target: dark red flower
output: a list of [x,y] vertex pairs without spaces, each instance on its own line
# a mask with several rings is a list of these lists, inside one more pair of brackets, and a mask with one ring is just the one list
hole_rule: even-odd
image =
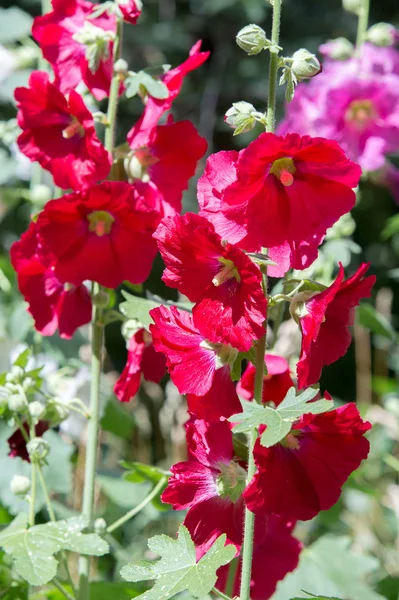
[[168,89],[169,94],[167,98],[163,99],[159,99],[149,96],[147,100],[142,118],[138,121],[129,133],[127,138],[130,145],[134,138],[136,147],[147,145],[149,133],[158,123],[161,116],[166,112],[170,110],[173,102],[180,92],[185,76],[190,72],[196,69],[206,61],[211,52],[200,52],[202,42],[199,40],[190,50],[188,59],[178,66],[170,70],[160,77],[161,81],[165,84]]
[[[357,186],[361,172],[360,167],[348,160],[336,142],[323,139],[291,134],[280,137],[270,133],[263,133],[238,154],[228,153],[212,155],[208,158],[208,167],[199,186],[201,210],[214,213],[221,210],[225,224],[230,223],[229,231],[222,233],[215,227],[220,234],[231,242],[250,249],[279,246],[293,242],[309,241],[314,235],[323,234],[344,214],[353,208],[355,201],[355,194],[351,188]],[[219,169],[222,161],[232,163],[227,173]]]
[[342,486],[352,472],[356,470],[369,453],[369,442],[363,435],[371,428],[371,424],[362,420],[355,404],[347,404],[329,412],[318,415],[306,414],[294,425],[292,430],[283,441],[269,448],[262,446],[258,438],[255,447],[254,454],[257,472],[243,494],[249,509],[257,514],[277,514],[289,520],[310,520],[322,510],[327,510],[338,501]]
[[161,306],[151,310],[150,314],[154,321],[155,325],[150,325],[155,351],[164,353],[166,357],[168,370],[173,381],[181,394],[193,394],[197,396],[203,396],[208,393],[211,388],[217,369],[224,369],[229,370],[229,365],[233,363],[237,355],[237,351],[228,345],[218,344],[213,344],[207,341],[198,329],[194,325],[191,313],[172,307]]
[[230,344],[241,351],[249,350],[254,340],[259,339],[264,333],[263,325],[266,314],[266,301],[262,288],[262,277],[259,268],[249,259],[245,253],[230,244],[225,244],[209,222],[199,215],[188,213],[183,216],[176,215],[162,221],[154,235],[167,268],[162,278],[168,286],[176,288],[196,304],[193,310],[194,323],[209,342]]
[[31,74],[29,81],[29,88],[16,88],[15,95],[18,109],[18,123],[22,130],[17,142],[20,150],[33,161],[38,161],[43,168],[49,170],[52,174],[56,185],[64,189],[70,188],[77,190],[86,188],[107,177],[110,169],[110,156],[97,137],[92,116],[84,104],[81,96],[72,89],[67,100],[54,84],[49,82],[49,74],[36,71]]
[[131,24],[136,24],[138,19],[140,16],[142,11],[141,8],[141,0],[138,2],[134,0],[117,0],[117,4],[122,14],[124,21]]
[[140,195],[143,189],[139,186],[132,186],[125,182],[108,181],[92,187],[85,192],[70,194],[49,202],[39,216],[37,222],[39,239],[45,251],[50,251],[56,258],[57,275],[62,279],[78,285],[86,280],[91,280],[110,288],[115,288],[125,280],[135,284],[142,283],[148,277],[157,249],[152,234],[158,223],[159,216],[153,209],[151,199]]
[[162,215],[171,215],[181,211],[181,203],[183,191],[187,189],[189,180],[195,173],[198,161],[204,156],[207,148],[206,140],[200,136],[192,123],[188,121],[174,122],[169,120],[168,124],[155,126],[148,131],[147,139],[144,138],[143,132],[139,131],[134,135],[129,136],[129,144],[133,151],[126,160],[128,177],[132,180],[141,180],[152,186],[158,195],[162,206]]
[[[264,376],[262,399],[264,403],[273,401],[276,406],[284,399],[289,389],[294,385],[290,373],[290,368],[288,362],[283,357],[271,354],[265,354],[265,362],[268,374]],[[256,368],[250,362],[237,385],[237,391],[240,396],[247,400],[252,400],[254,396],[254,388]]]
[[11,246],[10,253],[11,262],[17,273],[18,285],[20,291],[29,305],[28,310],[34,319],[36,330],[43,335],[53,335],[58,328],[61,337],[69,339],[79,327],[91,321],[91,298],[87,288],[83,285],[74,286],[60,281],[53,266],[54,261],[48,253],[44,253],[38,242],[36,224],[32,222],[27,230],[20,239]]
[[188,409],[190,413],[194,418],[204,420],[211,422],[227,419],[234,414],[240,413],[242,409],[237,393],[228,368],[222,368],[215,371],[212,383],[208,392],[204,396],[199,396],[192,394],[187,394],[187,399]]
[[56,79],[56,83],[64,94],[73,90],[83,81],[97,100],[101,100],[108,95],[113,72],[113,63],[112,56],[114,35],[116,31],[116,20],[114,15],[103,12],[99,17],[89,18],[98,5],[82,0],[52,0],[53,11],[44,15],[35,18],[32,29],[32,35],[39,44],[44,57],[52,65]]
[[114,387],[114,391],[117,398],[122,402],[128,402],[135,396],[139,389],[141,381],[141,374],[148,381],[159,383],[164,375],[166,370],[166,361],[164,356],[154,350],[151,334],[141,327],[131,338],[129,344],[127,363],[120,377]]
[[[18,457],[27,462],[31,462],[27,448],[27,443],[20,429],[17,429],[7,440],[10,450],[8,456],[12,458]],[[49,423],[46,421],[39,421],[35,428],[35,433],[36,437],[41,437],[49,428]],[[28,423],[24,423],[23,427],[27,435],[29,435],[29,427]]]
[[[302,545],[292,534],[295,523],[286,521],[276,515],[270,515],[266,518],[257,517],[255,521],[255,538],[252,565],[250,596],[252,600],[267,600],[271,598],[276,589],[278,582],[297,567]],[[227,581],[229,570],[229,565],[218,569],[218,580],[216,586],[219,590],[224,591]],[[240,560],[236,573],[232,595],[239,597],[240,589],[242,564]]]
[[[353,323],[356,307],[361,299],[369,297],[376,278],[373,276],[363,277],[369,268],[369,264],[363,263],[354,275],[344,282],[344,269],[340,263],[338,276],[331,286],[322,292],[317,293],[305,302],[306,314],[298,320],[302,331],[302,342],[301,355],[297,367],[298,385],[299,389],[312,385],[319,381],[323,366],[332,364],[345,354],[351,342],[351,336],[349,328]],[[297,298],[301,299],[300,293]]]

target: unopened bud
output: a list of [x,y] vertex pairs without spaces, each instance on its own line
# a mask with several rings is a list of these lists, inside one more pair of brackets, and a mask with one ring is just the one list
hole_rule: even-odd
[[24,375],[24,369],[17,365],[13,365],[10,372],[11,377],[11,381],[18,382],[19,382],[23,379]]
[[315,55],[309,52],[307,49],[301,48],[294,53],[292,57],[292,63],[291,68],[293,73],[299,82],[300,81],[306,78],[310,78],[316,75],[321,71],[321,67],[320,63]]
[[29,404],[28,409],[31,416],[33,418],[38,420],[42,417],[45,412],[45,407],[42,403],[38,401],[34,401]]
[[362,9],[363,4],[363,0],[342,0],[343,7],[345,11],[359,15]]
[[49,452],[49,446],[48,442],[44,439],[40,437],[36,437],[29,441],[27,445],[28,454],[32,462],[43,462],[47,456]]
[[256,123],[256,119],[254,117],[254,113],[256,113],[255,107],[251,104],[244,101],[233,103],[232,107],[225,113],[225,122],[234,129],[236,134],[240,133],[244,133],[252,130]]
[[94,532],[98,534],[98,535],[102,535],[106,532],[107,526],[107,524],[104,518],[99,518],[94,521]]
[[31,487],[31,482],[29,478],[25,476],[18,475],[14,475],[13,479],[11,481],[10,486],[11,492],[15,495],[24,497],[29,491]]
[[354,45],[347,39],[343,37],[340,37],[333,40],[329,40],[325,43],[320,46],[319,50],[322,55],[333,60],[345,60],[349,58],[353,55],[354,51]]
[[114,63],[114,72],[118,74],[124,74],[128,72],[128,65],[127,61],[121,58]]
[[19,394],[12,394],[8,399],[8,407],[11,412],[14,412],[19,413],[24,412],[27,407],[27,402],[25,398],[21,395]]
[[367,35],[367,40],[373,44],[377,46],[391,46],[395,45],[398,41],[399,37],[399,31],[391,24],[382,22],[374,25],[368,30]]
[[31,377],[26,377],[22,383],[22,387],[25,392],[27,392],[32,389],[31,388],[35,387],[36,383],[34,379]]
[[43,206],[50,200],[52,196],[52,192],[49,186],[42,184],[38,184],[33,187],[30,194],[30,198],[32,203],[39,206]]
[[95,294],[92,299],[95,306],[99,308],[105,308],[109,305],[110,299],[109,293],[104,290],[101,290]]
[[249,55],[255,55],[261,52],[266,47],[268,42],[265,31],[259,26],[255,24],[250,24],[241,29],[238,33],[236,37],[236,41],[239,47],[245,51]]

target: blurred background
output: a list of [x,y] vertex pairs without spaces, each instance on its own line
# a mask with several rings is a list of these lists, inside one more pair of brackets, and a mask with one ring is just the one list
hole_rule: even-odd
[[[329,256],[342,261],[349,274],[364,260],[371,262],[371,272],[378,276],[371,303],[359,313],[350,350],[344,358],[323,371],[322,385],[339,402],[357,401],[361,412],[375,425],[370,437],[372,445],[371,457],[349,481],[342,499],[334,508],[299,528],[298,535],[307,544],[327,539],[325,533],[334,533],[340,541],[347,535],[353,548],[364,555],[354,566],[348,558],[347,575],[366,582],[354,596],[344,586],[329,593],[356,600],[399,599],[399,354],[396,331],[399,321],[399,244],[398,207],[390,190],[366,181],[361,184],[359,201],[353,212],[349,235],[330,241]],[[125,25],[123,55],[132,71],[163,64],[180,65],[195,41],[203,39],[203,49],[212,51],[209,61],[186,78],[183,90],[172,108],[177,119],[191,119],[209,143],[208,153],[244,147],[259,131],[234,137],[222,118],[233,102],[248,100],[259,110],[266,109],[268,60],[266,53],[250,58],[235,45],[235,33],[247,23],[258,23],[270,34],[270,4],[261,0],[144,0],[144,12],[136,26]],[[32,323],[19,293],[8,256],[10,246],[26,228],[31,214],[36,211],[43,199],[30,196],[30,163],[17,150],[13,89],[26,84],[31,70],[37,68],[37,50],[29,34],[32,17],[41,13],[41,4],[35,0],[1,1],[1,10],[14,9],[14,27],[5,26],[0,12],[0,244],[0,371],[6,370],[20,348],[27,344],[34,347],[36,365],[45,364],[47,386],[56,393],[87,399],[89,386],[88,364],[90,357],[87,332],[78,333],[69,343],[56,337],[43,338],[32,333]],[[184,423],[187,417],[185,401],[167,380],[160,385],[144,383],[139,394],[127,407],[117,403],[111,389],[126,360],[126,346],[118,324],[107,327],[103,408],[103,426],[98,497],[99,514],[110,522],[144,497],[150,485],[133,476],[121,478],[120,458],[165,466],[185,458]],[[355,42],[357,18],[343,11],[340,0],[284,0],[281,41],[286,56],[303,47],[314,53],[325,40],[342,36]],[[56,500],[57,514],[61,519],[79,509],[85,441],[84,420],[70,417],[61,428],[60,435],[53,434],[55,449],[47,473]],[[116,558],[102,558],[98,567],[102,578],[110,578],[119,564],[142,556],[148,536],[163,531],[173,534],[181,516],[157,504],[149,506],[112,539]],[[22,508],[7,489],[13,473],[26,468],[16,460],[5,459],[7,428],[3,426],[0,431],[0,520],[5,523]],[[141,113],[142,103],[138,97],[120,102],[117,138],[122,144],[128,131]],[[399,25],[399,5],[397,0],[373,0],[369,24],[384,21]],[[162,263],[158,259],[142,293],[149,292],[168,299],[177,297],[160,282]],[[194,180],[184,198],[184,210],[197,210]],[[282,327],[281,347],[298,343],[288,327]],[[284,91],[279,87],[278,118],[284,113]],[[289,600],[290,588],[280,588],[275,600]],[[61,460],[69,465],[61,474],[58,466]],[[340,546],[331,546],[329,553],[340,552]],[[322,571],[321,582],[333,576]],[[390,158],[399,168],[399,156]]]

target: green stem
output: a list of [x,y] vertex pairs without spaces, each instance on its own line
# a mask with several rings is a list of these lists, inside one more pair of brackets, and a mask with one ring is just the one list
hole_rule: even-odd
[[357,31],[356,46],[357,52],[359,52],[363,44],[366,40],[366,37],[368,28],[369,18],[370,4],[370,0],[362,0],[362,5],[359,12],[358,19],[358,26]]
[[161,479],[151,492],[142,502],[127,513],[122,517],[116,521],[107,528],[106,533],[110,534],[111,533],[118,528],[128,521],[141,511],[153,498],[157,496],[157,495],[164,486],[167,481],[167,477],[162,477]]
[[239,558],[238,557],[234,559],[233,559],[229,565],[228,575],[226,584],[225,586],[224,593],[228,596],[232,597],[233,595],[234,590],[234,586],[236,578],[237,570],[239,566]]
[[[274,132],[275,128],[275,117],[276,97],[277,83],[278,61],[278,54],[275,52],[270,53],[269,72],[269,82],[266,131],[269,132]],[[271,41],[277,47],[279,44],[280,22],[282,0],[274,0],[273,5],[273,19]]]
[[[105,148],[112,156],[115,144],[115,139],[117,112],[119,95],[120,83],[121,85],[120,76],[116,73],[114,73],[111,83],[110,92],[107,115],[107,126],[105,132]],[[113,56],[114,64],[120,57],[122,43],[123,25],[123,21],[118,20],[117,25],[116,37],[113,50]]]
[[[245,507],[244,530],[244,537],[242,549],[242,565],[240,595],[240,600],[250,600],[250,586],[252,566],[253,548],[255,520],[255,515]],[[255,367],[256,367],[254,390],[254,399],[258,404],[262,404],[262,395],[265,370],[266,333],[257,343]],[[250,434],[248,453],[248,465],[246,485],[248,486],[254,476],[256,469],[253,452],[258,433],[255,427]],[[267,269],[263,276],[263,289],[266,296],[267,294]],[[265,330],[267,327],[267,317],[265,320]]]
[[29,523],[30,528],[35,525],[35,511],[36,493],[37,485],[36,470],[35,465],[32,461],[31,466],[31,483],[30,500]]
[[[91,380],[90,403],[90,417],[87,430],[87,438],[84,485],[82,508],[82,514],[86,519],[90,529],[93,523],[94,518],[96,466],[99,431],[100,393],[101,367],[101,359],[103,344],[103,326],[101,320],[102,314],[102,310],[93,304],[91,332],[92,337],[91,342]],[[81,556],[79,560],[79,600],[90,600],[89,580],[90,568],[90,557],[85,556]],[[93,283],[92,298],[98,293],[100,287],[97,283]]]
[[75,600],[73,596],[71,595],[57,579],[53,579],[52,582],[52,583],[63,595],[67,600]]
[[40,482],[45,500],[46,505],[50,518],[51,521],[54,522],[56,521],[56,517],[52,506],[50,498],[45,481],[43,474],[42,469],[39,463],[36,463],[36,467]]
[[232,600],[231,597],[225,594],[219,590],[215,587],[212,588],[212,593],[213,593],[221,598],[225,600]]

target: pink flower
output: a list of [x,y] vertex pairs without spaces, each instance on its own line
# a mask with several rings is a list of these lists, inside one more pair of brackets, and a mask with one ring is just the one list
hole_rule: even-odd
[[[268,374],[264,376],[262,395],[262,402],[273,402],[277,405],[284,399],[288,391],[294,384],[291,378],[289,365],[287,360],[280,356],[272,354],[265,354],[265,362]],[[246,400],[252,400],[254,396],[254,388],[256,368],[250,362],[237,385],[237,393]]]
[[259,339],[264,333],[263,325],[266,314],[266,302],[261,283],[262,279],[260,270],[242,251],[229,244],[225,244],[209,222],[199,215],[188,213],[183,216],[176,216],[163,220],[154,234],[166,266],[162,279],[168,286],[176,288],[193,302],[197,302],[193,310],[194,323],[209,342],[229,344],[242,351],[249,350],[254,340]]
[[212,383],[208,392],[202,396],[191,394],[187,394],[187,403],[189,412],[194,418],[204,420],[211,422],[227,419],[234,414],[240,413],[242,409],[236,390],[236,388],[231,378],[229,369],[225,368],[220,368],[215,371]]
[[27,230],[20,239],[11,246],[10,255],[12,264],[17,273],[18,285],[20,291],[29,305],[28,310],[34,319],[36,330],[44,336],[53,335],[58,327],[59,333],[62,338],[70,339],[78,328],[91,321],[91,298],[87,288],[83,285],[74,286],[68,283],[64,284],[59,278],[53,266],[54,260],[48,253],[44,253],[38,242],[36,224],[32,222]]
[[[301,355],[297,367],[298,385],[299,389],[310,386],[319,381],[323,366],[332,364],[346,353],[351,341],[351,336],[349,327],[353,324],[355,309],[361,299],[369,297],[376,278],[373,276],[363,277],[369,268],[369,264],[363,263],[356,273],[344,282],[344,271],[341,263],[337,278],[329,288],[312,296],[309,300],[305,301],[306,314],[298,320],[302,331],[302,342]],[[297,297],[301,301],[302,295]]]
[[62,92],[66,93],[75,89],[82,80],[97,100],[101,100],[108,95],[113,71],[112,53],[114,35],[116,31],[116,23],[115,16],[104,13],[94,18],[89,18],[98,5],[93,4],[84,0],[52,0],[53,12],[35,18],[32,30],[33,37],[39,44],[45,59],[49,61],[54,70],[56,81]]
[[229,369],[228,365],[233,363],[237,355],[237,351],[230,346],[221,344],[213,344],[207,341],[193,323],[192,315],[187,311],[180,310],[173,306],[169,308],[162,306],[150,310],[150,314],[155,324],[150,326],[154,347],[157,352],[163,352],[166,356],[168,370],[173,381],[181,394],[193,394],[197,396],[203,396],[208,393],[211,388],[217,369]]
[[124,21],[133,25],[137,23],[137,21],[141,14],[141,0],[138,3],[134,0],[117,0],[118,7],[122,14]]
[[164,375],[166,368],[165,357],[154,350],[151,335],[142,327],[131,337],[129,345],[127,363],[120,377],[114,387],[114,391],[117,398],[122,402],[128,402],[135,396],[139,389],[141,381],[141,374],[148,381],[159,383]]
[[180,92],[185,76],[190,72],[196,69],[204,63],[209,56],[210,52],[200,52],[202,42],[198,41],[190,50],[188,59],[180,65],[170,70],[161,77],[161,81],[165,84],[168,89],[169,93],[168,97],[164,99],[157,99],[149,96],[147,100],[142,118],[138,121],[129,133],[127,138],[130,145],[134,138],[136,147],[148,144],[148,133],[158,122],[161,116],[166,112],[170,110],[173,102]]
[[259,439],[256,443],[254,453],[257,471],[243,495],[249,509],[259,515],[276,514],[286,519],[299,520],[310,520],[322,510],[327,510],[338,501],[342,486],[352,472],[358,468],[362,460],[367,457],[369,450],[369,442],[363,435],[371,428],[371,424],[362,420],[355,404],[347,404],[329,412],[318,415],[304,415],[294,426],[292,430],[282,442],[269,448],[262,446]]
[[[203,176],[198,180],[198,199],[200,207],[200,214],[207,218],[214,226],[217,233],[224,239],[246,250],[258,251],[265,245],[261,239],[265,233],[262,228],[264,216],[258,218],[257,213],[245,217],[245,205],[227,205],[224,201],[226,194],[237,185],[239,165],[242,156],[249,148],[239,153],[232,151],[215,153],[208,158]],[[278,264],[268,268],[269,276],[280,277],[290,268],[305,269],[316,259],[319,245],[323,239],[326,230],[317,232],[313,231],[305,238],[305,231],[302,238],[281,240],[274,244],[268,235],[269,257]],[[285,214],[283,207],[290,206],[288,196],[276,205],[272,203],[273,193],[285,195],[284,185],[275,181],[276,177],[270,174],[265,179],[264,193],[270,190],[269,199],[265,204],[266,208],[270,202],[270,211],[281,211],[279,230],[284,231],[290,223],[294,226],[294,212]],[[342,184],[326,181],[322,184],[325,191],[330,185],[342,192],[352,207],[354,200],[354,193]],[[316,210],[321,198],[313,207],[309,201],[314,195],[308,197],[302,208],[304,215],[310,210]],[[348,174],[360,173],[355,166],[349,163]],[[307,177],[311,185],[320,179],[317,175]],[[344,158],[339,149],[335,158]],[[313,162],[315,172],[322,167]],[[262,205],[262,215],[270,214]],[[294,185],[285,188],[292,194]],[[304,187],[301,179],[298,183],[300,190]],[[309,217],[305,226],[309,228],[311,221]],[[334,146],[329,158],[333,160]],[[349,185],[354,184],[354,180],[346,181]],[[253,205],[253,200],[249,200],[248,207]],[[296,200],[298,205],[303,206],[299,202],[300,195]],[[270,220],[265,231],[270,228]],[[305,220],[301,218],[301,224]]]
[[162,501],[172,505],[175,510],[189,509],[184,521],[191,534],[196,545],[205,551],[223,532],[227,537],[227,542],[235,545],[239,551],[242,540],[242,515],[243,509],[242,494],[245,484],[246,471],[234,458],[231,428],[227,421],[209,423],[199,420],[187,423],[186,430],[189,460],[171,466],[172,475],[169,480],[168,486],[162,495]]
[[57,272],[61,279],[78,285],[86,280],[96,281],[105,287],[116,288],[125,280],[136,284],[144,282],[149,275],[157,249],[152,234],[158,223],[158,217],[147,197],[141,195],[141,188],[124,182],[108,181],[92,187],[85,192],[70,194],[49,202],[39,216],[37,222],[39,239],[45,250],[55,255]]
[[132,180],[141,180],[153,188],[158,197],[162,207],[162,215],[171,215],[181,211],[181,203],[183,191],[188,188],[188,182],[195,172],[198,162],[206,152],[207,146],[205,139],[199,136],[197,131],[192,123],[188,121],[174,122],[169,119],[168,123],[164,125],[157,125],[146,131],[142,131],[134,129],[130,132],[129,143],[133,151],[126,160],[128,177]]
[[54,84],[50,83],[48,73],[36,71],[31,74],[29,81],[29,88],[16,88],[15,93],[18,110],[18,123],[22,130],[18,143],[20,150],[33,161],[38,161],[41,166],[52,173],[56,185],[64,189],[70,188],[77,190],[86,188],[107,177],[111,164],[109,155],[97,137],[92,116],[85,106],[80,95],[71,90],[68,100]]

